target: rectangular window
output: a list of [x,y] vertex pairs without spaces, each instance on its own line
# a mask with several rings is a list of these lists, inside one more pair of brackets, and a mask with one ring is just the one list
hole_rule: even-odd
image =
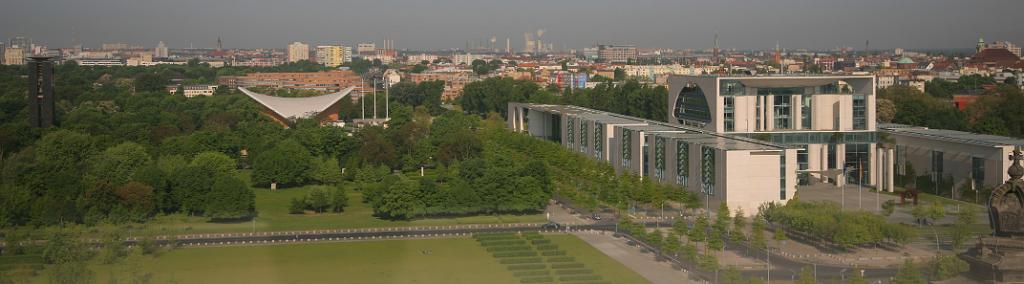
[[972,157],[972,178],[974,185],[976,189],[980,189],[984,187],[985,171],[985,159],[978,157]]
[[763,107],[762,105],[764,96],[757,95],[759,96],[755,96],[756,101],[755,104],[756,126],[755,131],[761,131],[762,129],[762,119],[763,115],[762,111]]
[[655,137],[655,170],[654,174],[658,181],[664,181],[665,167],[665,137]]
[[580,132],[579,146],[580,152],[581,152],[585,153],[588,149],[588,129],[589,129],[587,121],[580,121],[580,126],[579,124]]
[[836,169],[838,168],[837,161],[837,154],[836,145],[834,144],[828,144],[827,149],[827,167],[830,169]]
[[939,177],[944,171],[944,153],[940,151],[934,151],[933,149],[932,154],[932,171],[936,173],[937,173]]
[[604,159],[603,153],[604,149],[604,124],[595,122],[594,141],[594,156],[599,159]]
[[621,151],[622,155],[621,160],[621,166],[625,169],[631,169],[632,147],[632,130],[626,129],[622,129],[622,141],[621,143],[622,147]]
[[682,186],[686,186],[688,181],[689,173],[689,144],[684,141],[677,141],[676,144],[677,148],[676,157],[676,183]]
[[866,107],[866,99],[864,95],[853,95],[853,130],[867,130]]
[[813,112],[812,103],[813,103],[811,95],[803,95],[801,105],[801,117],[802,129],[812,129],[812,122]]
[[735,118],[734,114],[735,106],[735,97],[724,97],[724,109],[723,113],[724,121],[723,119],[724,127],[724,132],[733,132],[735,128]]
[[774,117],[774,129],[790,129],[791,125],[790,119],[791,115],[791,96],[787,95],[775,95],[773,99],[774,105],[774,109],[773,113]]
[[[807,145],[798,145],[803,148],[797,150],[797,156],[798,170],[809,170],[809,159]],[[798,181],[800,185],[805,185],[809,184],[809,179],[807,174],[798,174]]]
[[570,148],[574,146],[575,136],[574,138],[575,130],[575,118],[571,117],[569,117],[567,121],[567,144]]
[[851,171],[848,177],[848,183],[857,184],[866,184],[868,175],[867,168],[870,162],[869,157],[869,144],[846,144],[845,165],[845,169]]
[[907,153],[906,145],[896,145],[894,152],[895,159],[894,164],[895,170],[897,174],[902,175],[906,175],[906,151]]
[[648,139],[646,139],[646,137],[641,134],[640,137],[644,140],[642,146],[642,155],[641,159],[642,163],[642,171],[641,176],[648,175],[649,171],[649,167],[650,161]]
[[715,183],[716,175],[715,171],[716,163],[715,159],[716,157],[715,149],[707,146],[702,146],[701,176],[702,180],[702,193],[713,196],[715,191]]
[[780,200],[786,200],[787,196],[786,195],[786,159],[786,155],[780,155]]

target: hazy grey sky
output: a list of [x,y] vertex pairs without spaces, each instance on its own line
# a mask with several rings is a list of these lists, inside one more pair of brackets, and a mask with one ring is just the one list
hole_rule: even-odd
[[227,48],[271,47],[283,48],[291,41],[349,44],[360,41],[376,41],[380,45],[385,35],[394,40],[398,48],[435,49],[464,47],[467,39],[484,40],[497,35],[499,47],[510,36],[514,50],[522,48],[523,32],[545,29],[544,40],[560,47],[579,48],[597,43],[632,43],[643,47],[688,48],[710,48],[715,30],[719,31],[722,48],[772,48],[778,40],[787,48],[828,48],[840,46],[863,48],[865,40],[870,40],[872,48],[971,48],[980,36],[988,40],[1008,40],[1024,45],[1024,0],[621,0],[376,0],[354,1],[310,0],[7,0],[0,12],[0,38],[24,35],[53,46],[69,46],[76,40],[90,47],[106,42],[123,42],[151,46],[162,40],[172,47],[185,47],[189,41],[197,47],[213,47],[219,35]]

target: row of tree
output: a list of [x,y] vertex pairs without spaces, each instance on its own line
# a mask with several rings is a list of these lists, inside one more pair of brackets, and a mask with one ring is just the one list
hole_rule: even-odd
[[886,241],[897,244],[904,244],[913,239],[916,233],[913,229],[904,225],[887,223],[883,216],[867,212],[860,211],[856,212],[843,211],[838,204],[827,202],[810,203],[793,199],[783,206],[772,203],[761,207],[762,213],[769,222],[801,234],[818,241],[844,248],[870,244],[880,244]]
[[997,135],[1017,137],[1024,137],[1024,116],[1020,116],[1020,110],[1024,108],[1024,93],[1016,86],[1004,84],[997,84],[995,88],[984,92],[979,99],[961,111],[947,98],[943,94],[930,93],[942,88],[936,87],[925,93],[910,87],[896,86],[883,89],[878,92],[879,98],[877,102],[878,118],[879,122],[891,122],[935,128],[958,130]]

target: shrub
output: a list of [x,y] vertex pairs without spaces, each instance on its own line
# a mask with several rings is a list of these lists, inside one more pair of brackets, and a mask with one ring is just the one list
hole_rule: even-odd
[[499,246],[509,246],[520,245],[524,245],[527,243],[523,240],[500,240],[498,241],[485,241],[480,243],[480,245],[484,247]]
[[547,270],[528,270],[526,271],[517,271],[513,272],[513,276],[518,277],[540,276],[549,276],[550,272]]
[[571,262],[573,263],[557,263],[551,264],[551,268],[554,269],[566,269],[583,268],[585,264],[576,262]]
[[571,262],[575,261],[575,258],[571,256],[559,256],[555,257],[551,257],[547,258],[547,262],[551,263],[560,262]]
[[535,239],[530,241],[532,242],[531,243],[535,245],[548,244],[552,243],[551,242],[550,240],[544,239]]
[[545,269],[547,265],[543,264],[520,264],[518,265],[509,265],[508,264],[507,269],[511,271],[522,270],[538,270]]
[[601,280],[601,277],[596,275],[572,275],[568,276],[562,276],[557,279],[560,281],[586,281]]
[[551,244],[549,245],[537,245],[536,248],[538,250],[557,250],[559,246]]
[[562,250],[553,250],[551,251],[545,251],[541,252],[541,255],[546,256],[562,256],[566,255],[566,252]]
[[589,274],[593,273],[593,269],[566,269],[564,270],[557,270],[556,269],[555,274],[560,275],[572,275],[585,274]]
[[520,257],[530,257],[537,256],[537,253],[534,251],[514,251],[510,252],[496,252],[492,254],[496,258]]
[[532,250],[532,248],[528,246],[493,246],[485,248],[489,252],[494,252],[515,251],[527,251]]
[[538,257],[529,257],[525,258],[507,258],[499,260],[500,265],[501,264],[523,264],[542,263],[542,259]]
[[520,279],[520,283],[547,283],[554,282],[553,278],[549,276],[545,276],[541,277],[528,277]]

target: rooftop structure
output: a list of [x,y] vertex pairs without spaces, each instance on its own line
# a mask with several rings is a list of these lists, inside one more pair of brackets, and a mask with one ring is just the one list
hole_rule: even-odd
[[265,108],[264,113],[268,115],[276,121],[286,127],[290,127],[296,119],[305,118],[316,118],[322,123],[331,123],[339,121],[339,108],[338,104],[341,100],[349,95],[355,88],[349,87],[338,92],[319,96],[294,98],[286,97],[278,97],[261,94],[251,91],[243,87],[237,88]]
[[631,173],[653,181],[681,186],[691,191],[702,193],[707,205],[714,208],[724,201],[731,207],[750,212],[756,212],[758,206],[766,202],[785,202],[793,196],[797,182],[796,149],[750,138],[716,133],[702,129],[633,117],[568,105],[552,105],[509,103],[509,127],[514,131],[527,133],[532,136],[558,143],[570,150],[608,163],[619,173]]

